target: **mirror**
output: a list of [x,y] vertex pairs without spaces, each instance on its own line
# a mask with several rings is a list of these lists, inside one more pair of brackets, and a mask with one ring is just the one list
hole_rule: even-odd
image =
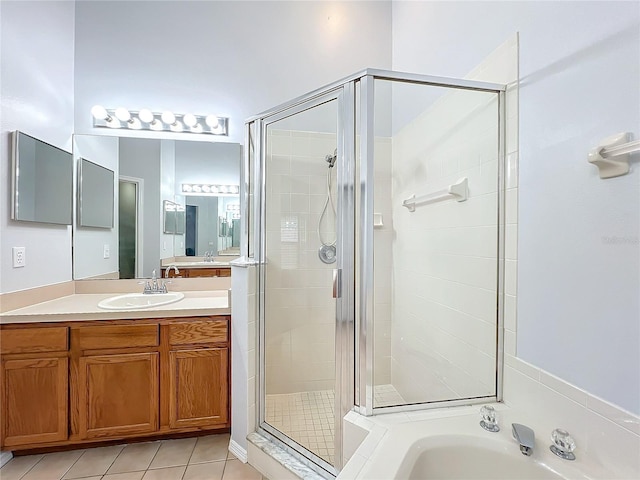
[[78,205],[79,217],[78,222],[81,227],[109,228],[113,228],[114,210],[114,172],[109,169],[81,157],[79,161],[78,184]]
[[[224,234],[237,231],[237,244],[239,248],[239,219],[235,219],[238,226],[234,230],[233,215],[229,217],[226,210],[229,205],[238,205],[237,213],[239,218],[239,198],[237,191],[240,179],[241,145],[234,143],[85,135],[74,135],[74,160],[79,163],[81,158],[91,158],[92,162],[115,172],[116,184],[113,207],[114,227],[109,229],[88,228],[77,222],[74,226],[74,279],[149,278],[154,270],[159,274],[163,265],[175,262],[201,261],[208,252],[214,256],[239,255],[239,249],[234,247],[233,237],[220,236],[219,220],[221,216],[232,221]],[[225,191],[212,191],[209,186],[225,186]],[[196,188],[186,192],[183,183]]]
[[72,191],[73,165],[72,154],[18,131],[14,131],[12,141],[12,203],[11,218],[15,220],[70,225],[72,224]]

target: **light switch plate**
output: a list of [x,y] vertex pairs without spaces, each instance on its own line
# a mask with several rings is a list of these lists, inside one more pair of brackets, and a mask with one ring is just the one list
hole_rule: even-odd
[[12,247],[13,261],[13,267],[15,268],[24,267],[26,264],[26,247]]
[[103,248],[103,258],[106,259],[110,258],[110,246],[107,244],[105,244]]

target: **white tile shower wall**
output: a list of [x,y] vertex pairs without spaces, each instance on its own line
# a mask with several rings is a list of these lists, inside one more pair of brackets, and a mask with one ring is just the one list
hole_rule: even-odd
[[[277,394],[330,389],[334,387],[335,365],[334,355],[335,319],[335,301],[332,296],[332,271],[335,265],[322,263],[318,257],[319,240],[317,231],[327,192],[327,164],[324,159],[337,148],[335,134],[281,130],[269,130],[267,169],[267,236],[266,309],[265,361],[267,394]],[[330,243],[335,237],[335,218],[329,205],[321,230],[324,241]],[[335,203],[335,169],[332,169],[334,192]]]
[[[392,383],[407,401],[441,400],[449,398],[490,395],[494,393],[497,211],[497,102],[494,95],[452,90],[427,111],[395,135],[393,141],[393,199],[395,235],[393,247],[394,277]],[[402,201],[414,194],[419,195],[444,189],[462,177],[468,177],[470,196],[466,202],[447,201],[420,206],[412,213],[402,206]]]
[[232,319],[232,396],[233,400],[231,408],[232,422],[230,450],[239,458],[246,459],[247,449],[246,436],[256,430],[256,392],[257,388],[256,379],[256,317],[255,288],[256,284],[255,265],[243,263],[237,263],[232,266],[232,293],[231,297]]
[[[393,137],[394,178],[394,220],[398,234],[394,246],[394,303],[393,312],[392,383],[407,401],[418,401],[493,394],[496,360],[495,327],[498,150],[496,146],[497,130],[495,97],[473,95],[467,92],[453,91],[440,98],[432,107]],[[516,258],[516,215],[512,213],[517,197],[517,35],[490,55],[468,78],[510,84],[507,96],[507,149],[508,153],[507,180],[509,206],[507,212],[507,258]],[[404,198],[444,188],[462,177],[469,178],[470,199],[463,203],[451,201],[419,207],[412,214],[400,206]],[[515,287],[511,273],[515,271],[515,260],[507,267],[507,308],[515,314]]]
[[391,250],[394,232],[391,195],[391,164],[392,144],[390,138],[376,137],[374,145],[374,212],[381,215],[383,225],[379,227],[374,227],[374,257],[375,261],[374,270],[374,385],[387,385],[391,383],[391,338],[392,326],[391,319],[392,265]]

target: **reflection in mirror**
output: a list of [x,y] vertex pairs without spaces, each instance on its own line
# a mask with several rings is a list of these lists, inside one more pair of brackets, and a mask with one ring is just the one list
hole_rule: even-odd
[[[74,224],[74,279],[130,278],[149,278],[154,270],[159,274],[163,267],[173,263],[203,261],[205,254],[210,253],[212,257],[233,253],[233,241],[221,240],[218,225],[221,209],[232,203],[239,204],[238,194],[220,194],[209,192],[182,192],[182,184],[206,184],[239,185],[241,149],[240,144],[193,141],[183,141],[88,135],[74,135],[74,160],[84,157],[115,172],[114,227],[97,231]],[[226,256],[224,262],[234,259]]]
[[79,158],[78,187],[78,203],[79,217],[78,224],[82,227],[107,228],[112,228],[114,224],[114,172],[106,167],[96,164],[84,158]]
[[13,136],[13,150],[12,205],[11,218],[15,220],[70,225],[72,221],[72,191],[73,165],[72,154],[18,131],[14,131]]

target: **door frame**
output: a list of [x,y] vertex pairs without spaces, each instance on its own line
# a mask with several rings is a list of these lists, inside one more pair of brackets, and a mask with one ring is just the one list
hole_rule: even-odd
[[[257,153],[260,166],[256,175],[260,186],[258,240],[257,257],[258,299],[258,365],[259,393],[257,397],[258,431],[288,451],[302,456],[301,461],[323,476],[336,476],[343,466],[342,451],[342,419],[353,406],[354,392],[354,351],[353,347],[355,307],[354,300],[354,257],[355,253],[354,238],[354,204],[355,141],[353,132],[347,132],[344,127],[353,123],[354,88],[352,84],[346,84],[326,91],[258,120],[257,127],[261,147]],[[265,419],[266,395],[265,372],[265,338],[266,236],[265,222],[266,216],[266,157],[267,127],[276,122],[332,101],[337,101],[337,153],[338,157],[337,184],[337,258],[334,279],[336,294],[335,364],[334,445],[335,465],[330,464],[267,423]]]
[[143,269],[144,264],[143,259],[143,248],[142,248],[144,236],[144,224],[141,220],[143,217],[144,179],[142,178],[119,175],[118,179],[118,183],[123,182],[132,183],[136,185],[136,223],[135,227],[136,235],[136,243],[135,274],[135,278],[144,278]]

